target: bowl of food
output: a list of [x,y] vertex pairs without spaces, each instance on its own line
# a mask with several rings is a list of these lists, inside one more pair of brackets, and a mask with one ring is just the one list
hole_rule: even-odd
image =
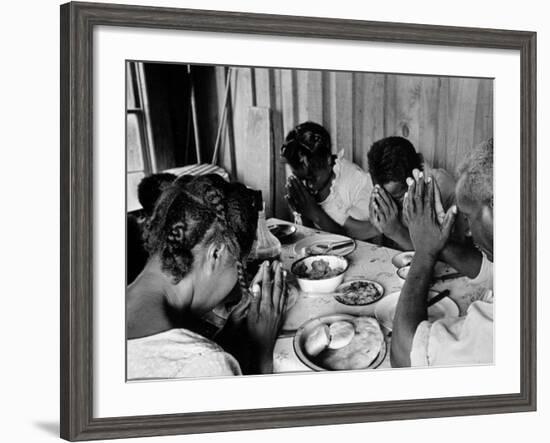
[[407,251],[397,254],[392,257],[392,263],[395,267],[399,269],[410,265],[411,264],[414,257],[415,252],[413,251]]
[[409,266],[405,266],[398,269],[397,270],[396,272],[399,277],[404,280],[406,279],[408,274],[410,270],[410,264]]
[[345,273],[349,267],[349,263],[347,259],[343,257],[335,255],[317,255],[302,258],[293,263],[291,267],[291,271],[296,277],[301,290],[305,292],[331,293],[342,283]]
[[285,242],[290,240],[297,230],[296,226],[292,224],[284,223],[274,224],[268,225],[268,228],[273,235],[282,242]]
[[367,316],[356,316],[344,314],[337,314],[320,317],[310,320],[300,327],[294,338],[294,347],[296,354],[302,363],[316,371],[354,370],[363,369],[373,369],[379,366],[386,356],[386,344],[384,334],[379,323],[375,318]]

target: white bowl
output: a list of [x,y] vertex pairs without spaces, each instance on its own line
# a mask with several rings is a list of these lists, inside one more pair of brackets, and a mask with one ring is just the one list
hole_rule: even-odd
[[399,268],[396,272],[397,274],[401,279],[405,280],[410,270],[410,265]]
[[406,266],[410,266],[412,262],[415,252],[416,251],[406,251],[395,255],[392,258],[392,264],[398,269]]
[[[291,267],[292,274],[295,274],[299,285],[302,291],[306,292],[329,293],[333,292],[342,283],[345,273],[350,265],[347,259],[341,256],[335,255],[315,255],[302,258],[293,263]],[[306,266],[308,271],[311,271],[313,261],[323,260],[327,262],[331,269],[342,268],[342,271],[336,275],[328,278],[314,279],[308,278],[296,273],[296,267],[302,263]]]

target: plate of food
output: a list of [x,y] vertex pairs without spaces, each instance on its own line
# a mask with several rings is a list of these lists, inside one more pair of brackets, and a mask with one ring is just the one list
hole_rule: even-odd
[[335,300],[342,304],[350,306],[363,306],[368,305],[377,301],[384,296],[384,289],[380,283],[371,280],[361,279],[353,279],[345,282],[336,288]]
[[333,254],[344,256],[351,254],[355,250],[356,246],[355,240],[349,237],[335,234],[319,234],[317,235],[309,236],[297,242],[294,248],[297,255],[299,256]]
[[296,233],[297,229],[294,224],[284,223],[278,223],[274,224],[269,224],[268,227],[271,233],[281,241],[287,241]]
[[[400,294],[400,292],[395,292],[386,296],[376,305],[375,312],[375,316],[383,327],[389,330],[392,330],[395,313]],[[428,308],[428,320],[432,322],[445,317],[454,316],[459,316],[459,309],[455,302],[448,297],[445,297]],[[440,293],[437,291],[430,290],[428,296],[429,300]]]
[[291,271],[295,276],[301,289],[305,292],[313,292],[328,293],[333,292],[342,282],[349,265],[348,259],[337,255],[315,255],[301,258],[292,264]]
[[299,328],[294,338],[294,349],[299,359],[307,366],[316,371],[356,370],[365,369],[374,369],[379,366],[385,357],[387,349],[384,334],[378,321],[374,317],[337,314],[311,319]]

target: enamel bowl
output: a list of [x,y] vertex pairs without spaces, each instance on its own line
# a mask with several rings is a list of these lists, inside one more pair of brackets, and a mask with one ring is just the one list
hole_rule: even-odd
[[[348,260],[344,257],[336,255],[315,255],[302,258],[293,263],[291,267],[291,271],[295,276],[302,291],[306,292],[329,293],[333,292],[343,281],[345,273],[349,266]],[[336,275],[326,278],[316,279],[307,277],[307,274],[312,271],[312,263],[321,260],[327,262],[331,269],[335,269],[340,268],[340,272]],[[305,264],[306,270],[305,274],[297,271]]]

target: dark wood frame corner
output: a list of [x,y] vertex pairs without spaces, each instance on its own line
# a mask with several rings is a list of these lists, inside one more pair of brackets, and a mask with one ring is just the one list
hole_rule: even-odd
[[[536,409],[536,34],[532,32],[302,17],[130,6],[92,3],[69,3],[61,6],[61,344],[61,437],[70,441],[302,426],[527,411]],[[92,315],[93,293],[93,229],[92,59],[93,29],[98,25],[239,33],[422,44],[518,50],[521,58],[521,379],[521,393],[515,394],[414,400],[237,411],[223,411],[185,414],[100,418],[93,418],[93,329]]]

